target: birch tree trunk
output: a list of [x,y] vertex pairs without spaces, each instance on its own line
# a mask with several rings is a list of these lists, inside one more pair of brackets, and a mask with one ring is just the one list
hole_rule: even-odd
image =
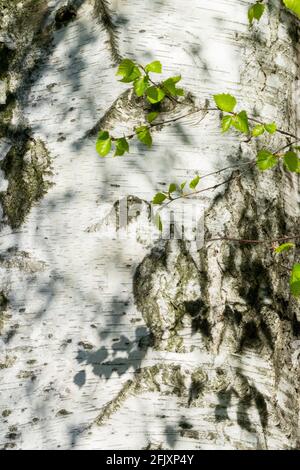
[[[0,0],[0,160],[1,170],[0,345],[0,448],[35,449],[299,449],[299,366],[296,347],[300,332],[299,302],[289,296],[288,273],[264,245],[250,246],[216,240],[199,247],[195,241],[174,236],[161,238],[149,218],[149,203],[154,193],[170,184],[256,159],[257,142],[245,143],[237,134],[221,135],[218,112],[192,116],[155,131],[152,150],[133,143],[128,157],[101,159],[94,150],[97,130],[130,130],[145,118],[145,105],[115,79],[115,66],[123,56],[145,63],[161,59],[165,76],[181,73],[187,96],[184,106],[189,109],[196,103],[204,104],[213,93],[230,92],[236,96],[242,108],[266,121],[275,120],[281,128],[297,134],[297,87],[299,51],[297,21],[276,0],[269,2],[268,13],[249,30],[247,16],[248,0],[188,0],[71,0]],[[262,174],[247,165],[240,176],[186,204],[176,203],[172,209],[175,214],[198,214],[191,222],[197,225],[204,214],[204,237],[272,238],[296,232],[299,223],[299,180],[278,169]],[[202,180],[202,188],[214,186],[236,174],[230,169]],[[278,134],[271,139],[275,149],[287,143],[287,139]],[[120,216],[123,205],[128,208],[128,225],[123,227]],[[182,108],[165,109],[165,118],[182,114]],[[291,266],[295,254],[289,254],[284,264]]]

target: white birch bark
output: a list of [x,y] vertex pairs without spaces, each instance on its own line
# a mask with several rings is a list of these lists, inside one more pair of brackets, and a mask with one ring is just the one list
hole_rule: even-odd
[[[289,449],[299,447],[299,367],[294,350],[299,333],[299,303],[289,296],[287,272],[275,261],[269,249],[219,242],[207,244],[199,250],[194,242],[155,239],[146,201],[168,184],[255,159],[256,143],[243,143],[237,134],[221,135],[219,113],[190,117],[153,133],[154,145],[150,151],[138,144],[132,144],[129,157],[100,159],[95,150],[95,133],[101,127],[112,131],[130,129],[145,118],[144,105],[115,80],[115,65],[122,56],[146,63],[156,59],[163,63],[165,76],[181,73],[184,88],[190,93],[186,109],[211,97],[214,92],[230,92],[236,96],[242,108],[295,134],[297,130],[295,85],[299,71],[296,21],[274,1],[260,23],[249,30],[246,11],[250,2],[240,0],[190,1],[170,0],[72,0],[64,11],[65,0],[1,1],[0,51],[3,57],[0,72],[1,199],[2,203],[0,284],[0,444],[1,448],[68,449]],[[214,191],[206,192],[184,209],[197,212],[197,224],[205,210],[205,234],[207,238],[226,235],[239,238],[274,237],[295,232],[299,223],[298,181],[278,169],[261,175],[254,169]],[[136,202],[143,201],[141,214],[130,216],[128,230],[116,227],[120,205],[127,199],[132,212]],[[201,181],[203,189],[228,178],[232,170]],[[271,139],[275,149],[288,141],[277,135]],[[166,111],[166,118],[183,110]],[[173,210],[180,214],[183,206],[178,203]],[[292,265],[292,253],[284,263]]]

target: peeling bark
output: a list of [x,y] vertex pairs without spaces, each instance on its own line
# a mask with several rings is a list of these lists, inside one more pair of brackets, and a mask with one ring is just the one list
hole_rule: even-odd
[[[299,449],[299,362],[293,360],[294,346],[300,335],[299,302],[289,296],[287,272],[264,245],[250,246],[216,240],[200,248],[195,241],[177,239],[182,211],[205,213],[204,225],[205,239],[226,236],[237,238],[273,238],[297,231],[299,223],[299,181],[280,169],[260,174],[252,166],[214,191],[203,193],[195,202],[173,203],[177,218],[172,239],[161,239],[152,224],[149,201],[156,190],[163,190],[172,181],[180,181],[239,163],[246,163],[255,158],[257,142],[243,143],[237,134],[222,135],[219,130],[220,115],[207,113],[187,117],[172,126],[163,125],[154,131],[154,147],[146,152],[140,143],[133,143],[128,158],[100,159],[95,150],[95,135],[103,126],[117,136],[143,122],[149,106],[114,79],[115,65],[123,57],[131,57],[142,63],[156,59],[162,60],[166,75],[181,73],[187,94],[184,106],[167,103],[161,114],[165,121],[202,104],[215,92],[229,91],[236,95],[243,108],[269,122],[275,120],[280,127],[297,134],[296,82],[299,71],[299,30],[295,19],[274,0],[260,23],[248,30],[245,2],[216,0],[211,6],[203,0],[191,1],[188,9],[178,0],[148,0],[0,1],[0,200],[2,205],[0,271],[0,359],[1,395],[0,448],[155,449]],[[204,188],[228,178],[233,170],[202,180]],[[285,136],[272,136],[274,149],[287,143]],[[125,206],[128,212],[128,225],[124,225],[120,210]],[[300,254],[288,254],[285,263],[290,265]]]

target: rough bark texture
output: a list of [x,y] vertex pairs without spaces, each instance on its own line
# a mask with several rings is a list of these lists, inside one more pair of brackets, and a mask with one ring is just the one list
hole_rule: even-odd
[[[131,57],[143,63],[156,59],[162,60],[166,74],[181,73],[188,93],[184,107],[191,109],[195,103],[202,103],[215,92],[229,91],[236,95],[243,108],[296,134],[297,128],[295,85],[298,75],[298,32],[295,19],[281,8],[279,1],[272,1],[260,24],[248,29],[246,11],[249,2],[240,0],[189,0],[188,5],[180,0],[80,0],[68,2],[56,0],[0,0],[0,198],[2,207],[0,273],[0,447],[5,448],[138,449],[142,448],[187,449],[299,449],[299,363],[293,360],[293,345],[300,334],[299,302],[289,296],[287,271],[275,260],[269,249],[223,242],[207,243],[201,250],[194,241],[154,239],[148,202],[156,190],[164,189],[171,179],[177,181],[255,158],[256,142],[243,143],[237,134],[221,135],[217,113],[188,118],[154,132],[154,147],[149,151],[135,143],[128,157],[100,159],[95,152],[95,135],[101,126],[116,133],[144,120],[147,106],[114,79],[115,66],[121,57]],[[205,212],[205,238],[226,235],[239,238],[266,238],[295,232],[299,223],[298,180],[279,169],[260,175],[253,167],[221,188],[204,194],[183,207]],[[131,212],[127,234],[120,221],[120,206],[125,203]],[[200,184],[208,187],[230,176],[230,171],[207,179]],[[183,107],[165,108],[166,119],[183,112]],[[285,137],[272,136],[274,148],[286,143]],[[183,208],[178,201],[173,210],[179,214]],[[291,265],[295,254],[290,254],[284,263]],[[141,210],[135,214],[135,204],[141,203]]]

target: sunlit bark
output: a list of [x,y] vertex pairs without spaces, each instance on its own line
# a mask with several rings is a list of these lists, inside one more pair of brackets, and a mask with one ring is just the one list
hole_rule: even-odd
[[[294,252],[278,262],[266,245],[252,246],[220,241],[205,243],[201,249],[194,240],[161,239],[149,218],[149,200],[171,182],[179,182],[255,159],[257,147],[268,140],[246,142],[236,133],[220,134],[220,113],[199,113],[153,132],[154,147],[150,150],[132,140],[129,156],[101,159],[94,150],[97,130],[103,127],[116,135],[145,120],[146,105],[115,79],[116,63],[125,56],[143,63],[161,59],[165,76],[180,74],[187,96],[184,105],[165,108],[165,119],[203,104],[215,93],[228,92],[236,95],[240,108],[295,134],[297,130],[296,101],[299,50],[296,20],[275,1],[261,21],[250,29],[247,22],[247,2],[240,0],[155,0],[80,0],[67,2],[56,0],[26,1],[0,0],[0,163],[1,167],[0,192],[2,211],[0,273],[0,444],[1,448],[38,449],[72,448],[79,449],[282,449],[299,447],[299,366],[296,352],[300,318],[299,303],[290,297],[288,285],[289,273],[282,265],[292,266]],[[200,183],[204,189],[234,176],[227,184],[201,194],[193,201],[169,205],[176,214],[186,211],[196,227],[204,216],[204,238],[224,237],[265,239],[295,233],[299,224],[299,182],[279,168],[262,174],[247,164],[240,171],[231,169],[204,179]],[[269,144],[276,149],[289,141],[277,133]],[[120,224],[120,210],[124,206],[129,208],[128,226]]]

